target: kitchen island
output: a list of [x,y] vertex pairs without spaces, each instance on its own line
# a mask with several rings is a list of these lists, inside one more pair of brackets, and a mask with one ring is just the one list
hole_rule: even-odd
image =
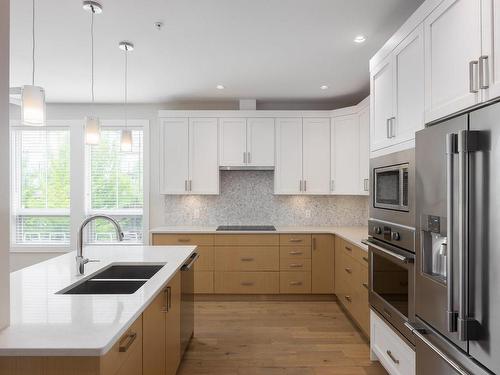
[[[180,269],[196,250],[196,246],[90,246],[85,249],[85,256],[99,261],[86,264],[84,276],[77,275],[75,264],[75,251],[11,273],[11,325],[0,332],[0,374],[50,374],[54,373],[89,374],[121,374],[120,369],[126,360],[140,352],[140,365],[142,369],[142,340],[156,340],[157,338],[143,336],[143,331],[148,325],[143,319],[149,308],[163,301],[165,290],[177,290],[169,295],[166,307],[172,306],[172,298],[178,297],[180,304]],[[101,270],[115,264],[122,265],[164,265],[133,294],[62,294],[69,286],[86,281]],[[181,309],[171,309],[179,314]],[[136,357],[134,366],[139,366]],[[130,363],[128,368],[135,368]]]

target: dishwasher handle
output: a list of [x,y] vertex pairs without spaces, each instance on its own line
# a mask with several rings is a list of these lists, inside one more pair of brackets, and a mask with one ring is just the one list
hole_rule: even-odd
[[184,264],[181,268],[181,271],[189,271],[192,267],[197,259],[199,258],[199,254],[195,252],[190,257],[188,262]]

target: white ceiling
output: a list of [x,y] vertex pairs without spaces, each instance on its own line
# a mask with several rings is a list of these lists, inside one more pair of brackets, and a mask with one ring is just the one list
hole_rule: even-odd
[[[121,102],[123,95],[123,54],[117,47],[120,40],[130,40],[137,46],[129,58],[129,98],[132,103],[161,103],[177,100],[256,98],[262,100],[323,100],[331,98],[351,98],[356,101],[367,94],[369,85],[368,60],[424,0],[124,0],[102,0],[104,12],[95,18],[96,47],[96,101],[106,103]],[[79,0],[38,0],[37,5],[37,25],[36,82],[45,88],[48,102],[88,102],[90,97],[90,15],[83,11]],[[31,0],[11,0],[11,86],[29,85],[31,78]],[[352,43],[357,34],[364,34],[369,39],[363,44]],[[165,27],[159,32],[153,27],[154,21],[162,21]],[[225,84],[226,90],[215,90],[217,84]],[[324,83],[331,88],[323,91],[318,88]]]

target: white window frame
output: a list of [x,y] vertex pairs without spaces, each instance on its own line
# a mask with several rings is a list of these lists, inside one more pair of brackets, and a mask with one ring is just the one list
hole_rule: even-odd
[[[52,253],[63,253],[76,250],[76,244],[77,232],[81,223],[86,218],[86,187],[87,181],[86,160],[86,146],[84,140],[84,123],[82,118],[81,120],[47,120],[45,128],[35,128],[24,126],[18,121],[10,121],[10,146],[13,140],[14,131],[19,130],[66,129],[70,129],[70,207],[69,211],[70,223],[70,245],[52,244],[15,244],[16,229],[15,194],[11,194],[10,223],[10,253],[33,253],[37,252]],[[143,243],[134,243],[126,244],[127,246],[148,245],[150,240],[149,235],[149,218],[150,154],[150,120],[134,119],[128,121],[128,127],[132,129],[142,128],[143,132],[143,208],[142,212],[143,218]],[[124,129],[124,120],[101,120],[101,127]],[[11,148],[10,173],[11,192],[15,188],[16,180],[15,169],[12,164],[14,159],[13,151]],[[26,213],[36,211],[27,209]]]

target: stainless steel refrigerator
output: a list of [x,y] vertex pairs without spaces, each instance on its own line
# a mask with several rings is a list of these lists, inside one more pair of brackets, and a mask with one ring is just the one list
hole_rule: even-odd
[[416,224],[415,317],[409,325],[418,338],[416,346],[417,364],[417,374],[500,374],[500,103],[495,103],[427,127],[416,134]]

